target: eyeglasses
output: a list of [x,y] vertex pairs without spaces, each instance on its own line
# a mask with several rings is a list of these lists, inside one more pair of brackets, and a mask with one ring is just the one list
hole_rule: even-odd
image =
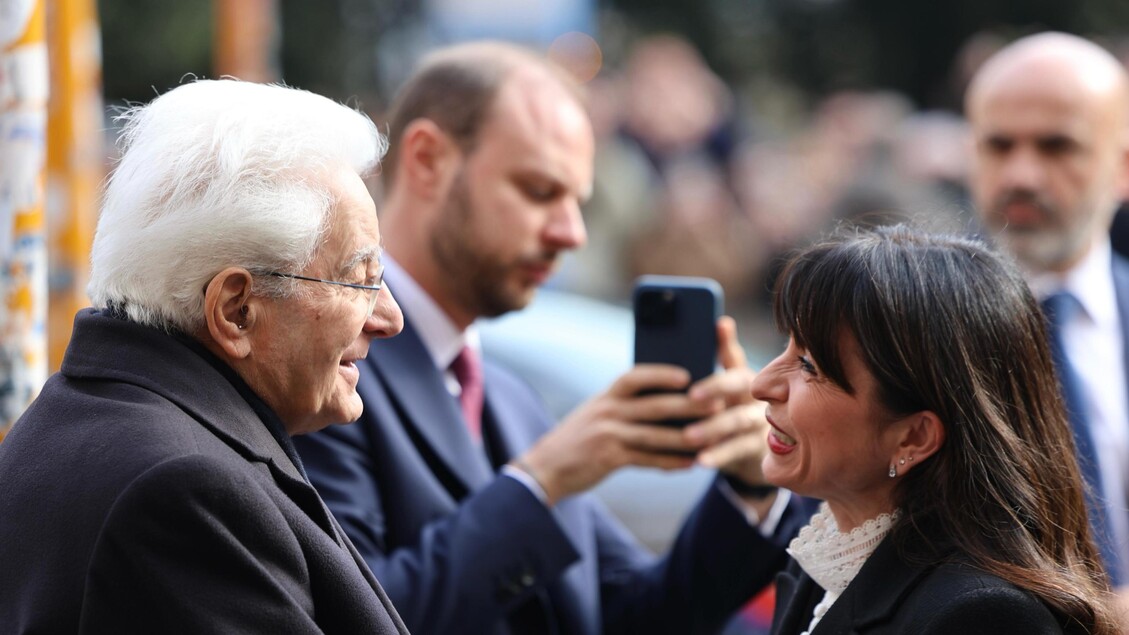
[[368,285],[349,283],[291,274],[276,272],[268,272],[266,275],[282,278],[287,278],[328,284],[363,290],[367,292],[367,301],[368,303],[366,315],[371,315],[375,307],[379,292],[382,288],[383,277],[385,269],[383,265],[377,265],[376,274],[376,285]]

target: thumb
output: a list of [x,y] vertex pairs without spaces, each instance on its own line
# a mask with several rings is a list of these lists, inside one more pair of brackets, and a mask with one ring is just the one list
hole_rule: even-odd
[[718,355],[721,366],[726,369],[738,368],[747,366],[747,358],[737,336],[735,320],[729,316],[722,316],[718,321],[717,327],[719,348]]

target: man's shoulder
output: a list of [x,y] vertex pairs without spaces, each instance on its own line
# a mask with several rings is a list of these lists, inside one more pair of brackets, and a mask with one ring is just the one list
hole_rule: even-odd
[[1012,584],[999,577],[958,559],[933,568],[922,580],[921,589],[932,593],[946,588],[951,595],[958,596],[963,593],[995,589],[1021,592]]
[[[38,448],[48,448],[55,457],[72,456],[77,464],[89,463],[100,466],[98,472],[111,471],[135,463],[147,464],[184,452],[199,449],[201,436],[211,437],[197,419],[167,397],[147,388],[125,382],[72,380],[57,374],[46,383],[39,397],[25,412],[6,441],[13,453],[34,455]],[[103,448],[101,452],[90,452],[91,447]],[[110,439],[122,439],[122,442],[106,442]],[[74,469],[74,464],[69,464],[67,469]]]

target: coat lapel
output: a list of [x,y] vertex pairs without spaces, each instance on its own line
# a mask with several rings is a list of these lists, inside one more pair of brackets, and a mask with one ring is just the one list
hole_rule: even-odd
[[776,600],[773,623],[771,631],[772,635],[803,632],[811,621],[813,601],[813,594],[822,592],[810,577],[803,573],[799,566],[793,561],[786,570],[778,573],[775,582],[776,592]]
[[[385,385],[389,396],[402,414],[403,424],[418,433],[418,437],[463,484],[468,492],[477,489],[490,481],[494,477],[484,453],[470,437],[457,404],[445,387],[442,377],[408,318],[405,314],[404,328],[397,337],[373,341],[365,362]],[[381,425],[391,425],[393,422],[377,422]]]
[[[906,597],[928,573],[931,569],[911,566],[899,557],[893,542],[888,536],[873,552],[852,582],[824,617],[815,632],[846,632],[848,627],[862,632],[874,624],[890,620]],[[825,621],[829,630],[822,630]]]
[[531,415],[528,408],[508,398],[498,369],[488,361],[484,366],[484,398],[486,411],[483,420],[489,434],[494,439],[493,443],[500,451],[499,462],[504,462],[520,454],[536,443],[544,430],[534,421],[530,420]]

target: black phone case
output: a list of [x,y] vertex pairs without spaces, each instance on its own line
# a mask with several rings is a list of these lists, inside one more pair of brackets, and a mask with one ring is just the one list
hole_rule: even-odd
[[[710,375],[715,371],[718,345],[716,325],[723,309],[723,291],[716,281],[706,278],[671,276],[642,276],[636,282],[633,295],[633,307],[635,327],[634,350],[635,363],[659,363],[676,365],[688,369],[694,382]],[[684,425],[687,421],[671,421],[671,425]]]

